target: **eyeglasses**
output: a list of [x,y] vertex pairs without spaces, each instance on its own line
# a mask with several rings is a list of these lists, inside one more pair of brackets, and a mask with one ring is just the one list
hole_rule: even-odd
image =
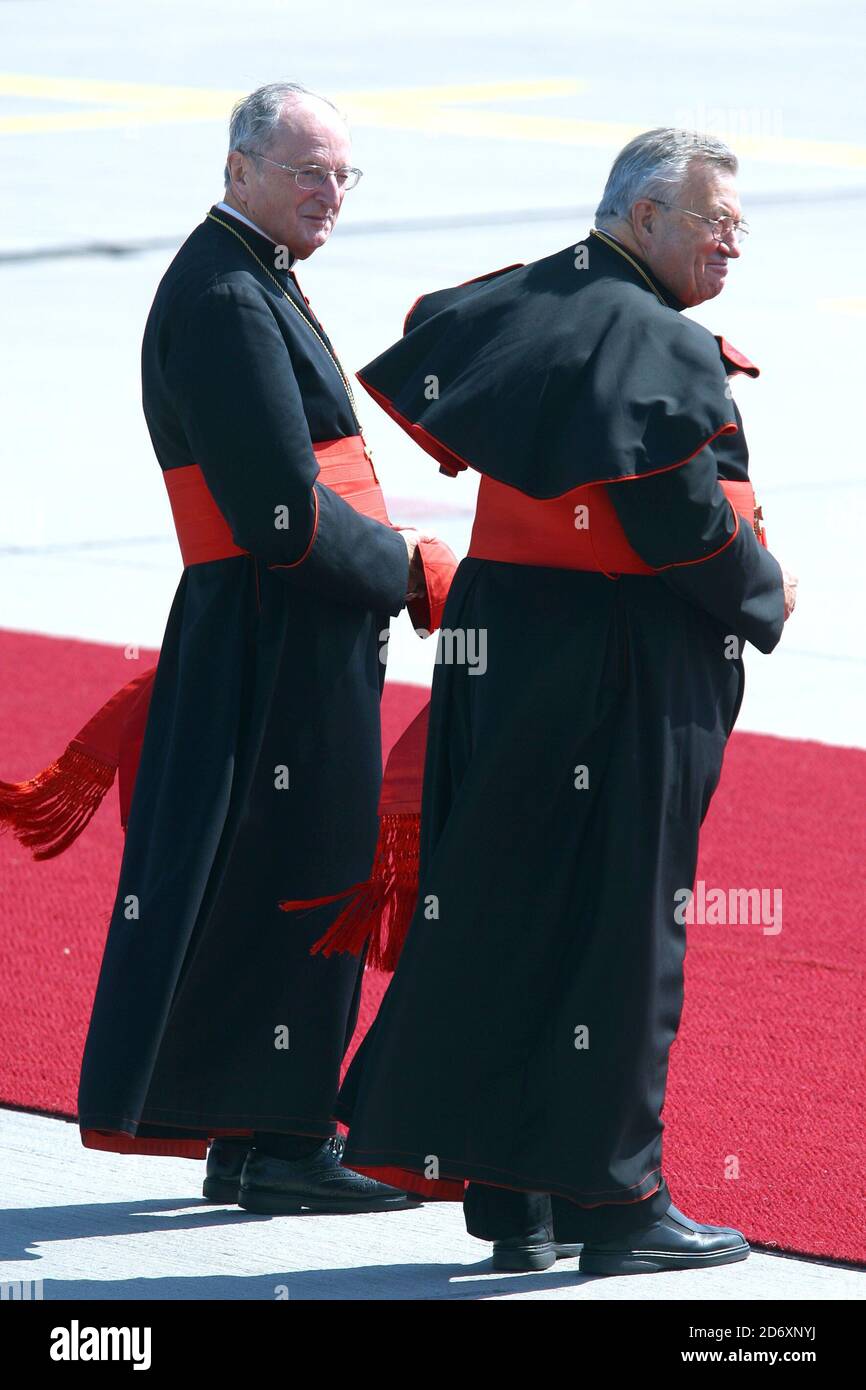
[[330,169],[316,164],[297,166],[279,163],[256,151],[244,151],[256,158],[264,160],[292,174],[296,183],[301,189],[310,190],[321,187],[332,173],[335,176],[338,186],[345,191],[355,188],[363,172],[357,168]]
[[655,198],[649,200],[673,209],[682,211],[689,215],[704,221],[710,225],[714,237],[717,242],[724,241],[730,243],[732,237],[736,236],[737,243],[741,243],[749,233],[750,229],[748,223],[742,220],[736,222],[730,217],[725,217],[714,219]]

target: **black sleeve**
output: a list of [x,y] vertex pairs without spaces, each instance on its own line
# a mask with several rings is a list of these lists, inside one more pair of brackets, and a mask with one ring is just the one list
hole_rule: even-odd
[[607,492],[631,546],[646,563],[660,570],[660,577],[678,593],[715,618],[725,630],[768,654],[779,643],[784,624],[784,588],[781,567],[742,517],[739,522],[718,481],[717,463],[710,445],[685,464],[654,475],[607,485]]
[[292,565],[269,564],[269,568],[295,587],[313,589],[332,598],[396,616],[404,606],[409,580],[409,556],[405,540],[399,532],[360,514],[331,489],[315,483],[318,506],[314,539],[308,554]]
[[333,490],[316,481],[319,471],[289,351],[265,298],[255,287],[234,281],[215,284],[199,297],[171,339],[165,363],[166,380],[190,449],[238,546],[252,553],[296,585],[315,588],[344,602],[397,614],[403,606],[408,585],[409,557],[403,537],[382,523],[362,515]]

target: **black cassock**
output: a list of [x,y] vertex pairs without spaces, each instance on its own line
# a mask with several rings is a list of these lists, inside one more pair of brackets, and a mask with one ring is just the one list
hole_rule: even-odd
[[[359,512],[317,478],[313,443],[358,434],[359,424],[325,336],[290,271],[280,268],[271,241],[216,206],[180,249],[159,286],[145,330],[142,353],[143,407],[158,460],[164,470],[198,464],[237,545],[251,554],[189,566],[180,580],[161,647],[117,890],[81,1071],[78,1120],[86,1145],[202,1156],[208,1135],[256,1130],[330,1134],[341,1061],[355,1025],[363,961],[353,956],[310,956],[310,946],[329,926],[341,903],[295,914],[280,911],[279,900],[325,896],[366,877],[374,854],[381,773],[380,700],[384,677],[380,633],[404,605],[409,561],[403,536]],[[289,527],[275,525],[276,509],[287,507]]]
[[699,835],[743,694],[743,664],[728,635],[772,651],[784,626],[781,568],[746,523],[737,524],[716,478],[747,479],[748,456],[726,375],[754,366],[681,312],[682,305],[614,242],[592,233],[584,242],[538,262],[423,297],[409,313],[404,337],[358,374],[382,406],[452,473],[464,463],[535,498],[552,498],[583,484],[611,479],[606,487],[630,544],[659,574],[605,574],[473,558],[463,559],[452,584],[441,628],[486,633],[486,670],[474,671],[470,660],[441,660],[434,673],[423,791],[418,902],[397,970],[374,1023],[344,1079],[335,1114],[351,1126],[344,1161],[351,1167],[469,1181],[466,1221],[472,1233],[491,1238],[527,1229],[528,1200],[484,1204],[491,1188],[553,1195],[556,1235],[579,1240],[593,1233],[588,1209],[632,1207],[656,1220],[671,1201],[662,1172],[662,1118],[669,1054],[681,1016],[686,930],[674,920],[675,890],[693,887]]

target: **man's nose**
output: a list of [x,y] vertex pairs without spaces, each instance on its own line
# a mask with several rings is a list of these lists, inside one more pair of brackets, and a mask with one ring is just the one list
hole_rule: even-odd
[[727,257],[732,258],[738,258],[741,254],[741,249],[738,243],[736,231],[732,231],[729,240],[722,241],[719,245]]
[[329,202],[334,203],[339,207],[345,191],[338,182],[336,171],[330,171],[325,181],[319,190],[322,195],[327,197]]

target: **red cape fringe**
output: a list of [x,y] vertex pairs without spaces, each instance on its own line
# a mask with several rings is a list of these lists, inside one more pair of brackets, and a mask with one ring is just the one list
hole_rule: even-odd
[[18,840],[33,851],[33,859],[42,860],[59,855],[77,838],[94,814],[114,781],[116,768],[82,751],[73,740],[62,755],[30,780],[18,783],[0,782],[0,831],[12,830]]
[[86,827],[112,785],[120,765],[121,825],[126,827],[156,667],[152,667],[119,689],[71,740],[63,754],[31,779],[15,783],[0,782],[0,832],[11,830],[20,843],[31,849],[35,860],[44,860],[62,854]]
[[335,952],[359,954],[368,938],[370,942],[366,963],[369,967],[389,972],[395,969],[414,913],[418,890],[418,866],[420,831],[420,814],[411,812],[381,815],[379,837],[370,879],[329,897],[315,900],[287,900],[278,905],[285,911],[300,910],[336,900],[351,893],[351,900],[325,934],[311,947],[311,954],[320,952],[328,957]]

